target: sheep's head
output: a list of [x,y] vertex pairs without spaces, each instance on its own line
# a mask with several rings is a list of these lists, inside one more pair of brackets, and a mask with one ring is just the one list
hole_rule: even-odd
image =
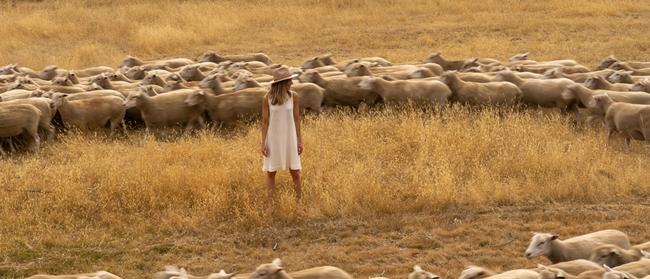
[[199,74],[199,66],[197,65],[187,65],[182,68],[179,73],[181,77],[182,77],[187,80],[190,79],[196,75]]
[[219,270],[221,271],[217,273],[213,273],[209,275],[208,275],[206,279],[229,279],[235,276],[237,274],[235,273],[227,273],[223,270]]
[[612,267],[618,266],[624,263],[621,258],[621,252],[622,254],[621,248],[615,245],[603,245],[593,249],[590,258],[590,260],[597,263],[601,265],[606,265]]
[[146,73],[144,67],[139,66],[136,66],[128,68],[125,72],[124,71],[125,76],[131,79],[135,79],[140,80],[144,78]]
[[597,107],[602,109],[604,110],[607,104],[613,102],[613,100],[606,94],[600,94],[592,97],[592,100],[590,105],[589,106],[593,107]]
[[219,63],[224,61],[224,59],[215,52],[213,51],[206,51],[197,58],[197,61],[200,62],[210,62]]
[[145,98],[143,93],[139,91],[135,92],[132,92],[128,95],[123,104],[127,110],[128,109],[129,109],[137,106],[140,102],[142,98]]
[[430,272],[423,270],[419,265],[415,265],[412,272],[408,275],[408,279],[440,279],[440,276],[434,274]]
[[476,266],[469,266],[464,270],[462,271],[460,277],[459,275],[459,279],[480,279],[488,277],[494,275],[494,272],[491,271],[485,268]]
[[263,264],[257,267],[257,269],[250,275],[249,279],[277,279],[280,272],[284,271],[281,260],[277,257],[272,263],[268,264]]
[[105,73],[103,73],[98,75],[90,81],[92,82],[90,83],[94,83],[98,85],[104,89],[111,89],[112,87],[109,76]]
[[609,76],[608,80],[613,83],[633,83],[633,79],[631,77],[632,72],[630,71],[626,71],[620,70],[613,73]]
[[612,55],[610,55],[601,61],[598,67],[599,70],[607,69],[608,68],[614,63],[620,61]]
[[157,93],[152,85],[143,85],[145,86],[140,86],[138,90],[140,93],[145,94],[148,96],[155,96],[159,94]]
[[552,68],[554,69],[550,69],[544,72],[543,77],[545,79],[552,79],[564,77],[562,75],[562,70],[559,68]]
[[151,74],[147,74],[141,83],[144,85],[154,85],[165,86],[165,83],[160,76],[155,73],[149,73]]
[[511,82],[516,79],[516,78],[515,74],[512,71],[506,70],[502,71],[499,71],[496,75],[495,74],[494,81],[506,81]]
[[314,70],[308,70],[303,73],[303,74],[299,76],[299,80],[302,82],[308,82],[315,83],[322,78],[318,72]]
[[204,103],[205,97],[206,95],[203,90],[195,90],[195,91],[189,94],[185,101],[184,101],[186,105],[191,106],[196,106],[201,104]]
[[212,74],[207,76],[199,82],[198,86],[201,88],[211,88],[215,86],[220,84],[219,78],[218,75],[220,74]]
[[650,92],[650,81],[649,79],[645,79],[634,83],[634,85],[629,89],[632,91]]
[[359,82],[358,87],[364,90],[373,90],[374,86],[375,85],[377,80],[381,78],[375,77],[365,77]]
[[27,76],[21,76],[23,77],[19,77],[17,80],[18,83],[26,85],[26,84],[35,85],[37,84],[29,77]]
[[319,58],[318,56],[307,59],[302,65],[301,68],[304,69],[311,69],[320,67],[325,66]]
[[615,70],[634,70],[626,63],[621,61],[617,61],[617,62],[612,63],[609,68]]
[[345,73],[349,76],[372,76],[372,74],[366,65],[361,63],[355,63],[346,67]]
[[80,83],[77,75],[75,71],[68,71],[65,76],[74,84],[78,84]]
[[596,89],[601,88],[602,84],[604,80],[605,79],[598,75],[592,75],[588,77],[583,84],[584,84],[584,86],[590,89]]
[[56,107],[56,108],[60,107],[66,103],[67,101],[66,96],[67,98],[68,94],[59,93],[55,93],[51,95],[52,103],[51,102],[51,107]]
[[547,233],[534,233],[534,234],[528,247],[526,250],[525,255],[528,259],[531,259],[540,256],[547,256],[551,254],[551,243],[559,238],[559,235],[555,234]]
[[52,84],[56,85],[65,86],[72,86],[74,85],[71,80],[70,80],[66,77],[58,77],[52,80]]
[[438,64],[443,61],[442,57],[440,52],[435,52],[431,54],[425,59],[425,63],[436,63]]
[[256,81],[250,77],[246,76],[241,76],[236,79],[234,86],[233,91],[237,91],[253,87],[260,87],[260,84]]
[[549,267],[539,264],[538,265],[539,272],[540,276],[540,279],[563,279],[567,277],[567,275],[563,270],[555,268]]
[[521,61],[528,60],[529,58],[529,52],[524,52],[526,53],[521,53],[513,55],[509,60],[512,61]]
[[454,82],[454,80],[458,78],[457,76],[457,72],[455,71],[446,71],[448,72],[444,72],[440,77],[440,81],[445,84],[450,85]]
[[466,61],[465,62],[462,67],[461,70],[464,70],[475,67],[479,67],[480,65],[478,61],[478,58],[474,58]]
[[249,70],[245,62],[235,62],[228,66],[228,70],[231,71],[245,70]]
[[321,61],[323,65],[333,65],[337,63],[333,60],[332,55],[331,53],[325,53],[327,54],[323,54],[318,57],[320,61]]
[[128,56],[122,60],[121,66],[129,67],[140,66],[144,64],[143,61],[136,57],[130,55],[126,55]]

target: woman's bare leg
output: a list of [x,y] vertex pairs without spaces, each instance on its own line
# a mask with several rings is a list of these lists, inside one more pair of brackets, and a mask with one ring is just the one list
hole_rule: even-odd
[[268,197],[267,195],[267,205],[269,208],[272,207],[275,194],[276,185],[275,184],[275,180],[276,172],[267,172],[266,180]]
[[301,179],[301,174],[300,170],[290,170],[290,174],[291,174],[294,185],[295,194],[296,198],[296,203],[300,206],[302,198]]

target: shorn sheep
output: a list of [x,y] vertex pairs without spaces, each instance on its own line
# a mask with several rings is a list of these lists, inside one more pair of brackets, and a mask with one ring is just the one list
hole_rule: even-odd
[[[646,105],[632,104],[620,102],[614,102],[611,97],[606,94],[601,94],[593,97],[594,106],[598,107],[605,112],[605,128],[607,132],[607,139],[610,140],[615,133],[622,135],[628,148],[632,139],[644,141],[650,143],[650,105]],[[622,248],[630,248],[625,246],[619,245]]]
[[556,263],[579,259],[589,259],[592,250],[598,246],[606,244],[615,244],[625,248],[630,248],[629,239],[625,233],[615,230],[603,230],[563,240],[558,239],[560,235],[548,233],[535,233],[532,238],[530,243],[524,255],[529,259],[541,256],[546,256],[552,263]]
[[339,268],[331,266],[323,266],[311,268],[294,272],[287,273],[282,266],[281,260],[276,258],[272,263],[260,265],[249,277],[249,279],[352,279],[352,276],[343,270]]
[[638,248],[633,247],[630,249],[624,249],[615,245],[602,245],[592,250],[592,253],[590,257],[590,260],[597,263],[601,265],[606,265],[610,267],[614,267],[635,261],[637,261],[645,257],[648,258],[650,254]]

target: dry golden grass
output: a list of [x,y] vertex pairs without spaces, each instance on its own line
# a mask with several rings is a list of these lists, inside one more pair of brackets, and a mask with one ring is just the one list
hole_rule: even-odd
[[[209,132],[160,140],[135,131],[127,139],[107,140],[104,135],[70,134],[45,147],[40,154],[0,160],[0,278],[14,278],[42,272],[69,273],[105,269],[128,278],[146,278],[166,264],[180,264],[199,274],[224,269],[246,272],[278,255],[286,259],[288,271],[321,264],[338,265],[359,278],[383,273],[394,278],[404,277],[416,262],[447,278],[455,277],[465,264],[473,263],[503,269],[533,266],[521,256],[530,230],[558,232],[567,236],[605,228],[617,228],[628,232],[635,243],[650,240],[647,224],[650,151],[637,143],[627,152],[618,141],[609,147],[599,129],[575,129],[559,115],[533,112],[468,112],[461,108],[450,108],[440,118],[418,111],[375,111],[357,116],[343,111],[307,117],[303,126],[306,150],[303,159],[306,215],[294,214],[288,174],[279,176],[282,191],[277,213],[265,214],[258,125],[249,124],[232,131]],[[534,59],[573,58],[591,65],[610,53],[629,59],[647,60],[648,41],[644,39],[650,6],[636,1],[368,1],[323,0],[319,1],[76,1],[18,2],[16,8],[0,1],[0,64],[14,63],[37,68],[51,63],[68,68],[117,64],[127,54],[150,58],[178,56],[191,57],[210,48],[225,53],[264,51],[275,61],[295,65],[310,55],[331,51],[338,59],[380,55],[397,62],[417,62],[436,49],[452,58],[482,56],[504,59],[516,52],[531,51]]]

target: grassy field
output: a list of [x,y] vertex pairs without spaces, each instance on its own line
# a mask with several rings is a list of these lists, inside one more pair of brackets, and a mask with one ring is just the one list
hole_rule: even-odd
[[[256,265],[282,256],[288,271],[323,264],[340,266],[358,278],[381,275],[402,279],[416,263],[446,278],[456,277],[465,264],[479,264],[502,270],[535,265],[522,256],[531,231],[554,231],[566,236],[612,227],[628,232],[633,242],[650,241],[646,223],[650,193],[650,151],[637,142],[627,151],[618,140],[608,146],[600,128],[575,128],[557,113],[485,111],[472,112],[457,107],[446,109],[441,117],[415,110],[376,110],[358,115],[336,110],[320,116],[306,115],[303,126],[305,150],[303,157],[306,214],[297,214],[293,208],[288,173],[278,177],[282,189],[278,210],[269,214],[262,209],[265,196],[258,145],[260,125],[253,123],[233,130],[157,139],[135,130],[126,138],[111,140],[102,135],[68,133],[38,154],[1,159],[0,168],[0,278],[18,278],[40,272],[69,273],[105,269],[128,278],[147,278],[168,263],[187,266],[191,272],[206,273],[223,268],[229,271],[250,272]],[[13,63],[38,68],[52,63],[67,68],[117,64],[127,53],[145,58],[193,57],[208,49],[226,53],[264,51],[276,62],[297,65],[309,56],[330,51],[339,59],[367,56],[382,56],[401,63],[417,62],[438,49],[451,58],[480,56],[504,59],[517,52],[530,51],[533,59],[572,58],[591,66],[610,53],[625,59],[650,60],[646,55],[650,42],[643,39],[649,23],[650,6],[640,1],[387,1],[290,1],[88,1],[0,2],[0,18],[11,24],[0,24],[0,64]]]

